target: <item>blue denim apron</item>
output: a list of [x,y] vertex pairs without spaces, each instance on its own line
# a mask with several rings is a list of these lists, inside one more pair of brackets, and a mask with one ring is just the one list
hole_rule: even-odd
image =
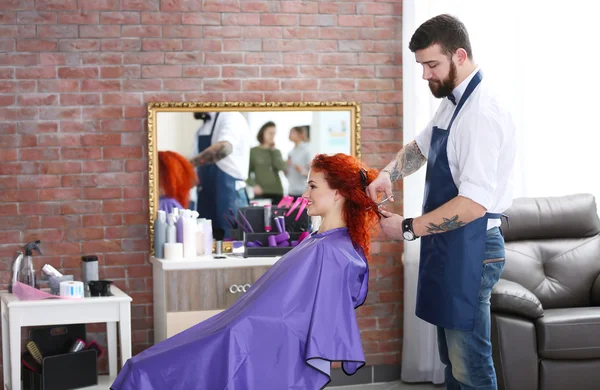
[[[501,214],[486,213],[486,215],[452,231],[428,235],[421,238],[419,277],[417,292],[416,315],[425,321],[447,329],[472,330],[477,307],[482,275],[488,219],[500,218]],[[479,71],[470,82],[460,101],[456,107],[447,130],[433,127],[426,174],[423,214],[431,212],[457,196],[459,192],[452,177],[447,154],[447,144],[453,122],[468,98],[481,81],[483,75]]]
[[[230,236],[230,227],[225,217],[231,208],[236,216],[240,201],[239,191],[236,190],[236,182],[239,180],[221,170],[216,164],[209,164],[199,167],[197,171],[199,179],[197,209],[200,218],[210,219],[212,222],[213,233],[217,229],[223,229],[226,238]],[[209,135],[198,135],[198,154],[211,146],[211,142],[218,118],[219,112],[215,116],[211,131]]]

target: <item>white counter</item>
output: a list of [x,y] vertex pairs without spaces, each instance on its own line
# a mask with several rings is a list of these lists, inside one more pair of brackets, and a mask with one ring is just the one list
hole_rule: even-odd
[[251,257],[245,258],[241,255],[225,255],[226,259],[214,259],[213,256],[200,256],[193,259],[171,260],[159,259],[152,256],[150,260],[153,265],[165,271],[172,270],[201,269],[228,268],[263,266],[271,266],[280,259],[280,256],[270,257]]

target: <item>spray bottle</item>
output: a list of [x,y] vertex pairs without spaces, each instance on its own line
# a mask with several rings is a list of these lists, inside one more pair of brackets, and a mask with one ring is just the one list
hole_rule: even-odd
[[19,281],[31,287],[38,288],[36,278],[36,274],[33,266],[32,255],[34,250],[38,252],[41,256],[42,254],[40,248],[39,249],[40,240],[28,243],[25,247],[25,255],[19,275]]

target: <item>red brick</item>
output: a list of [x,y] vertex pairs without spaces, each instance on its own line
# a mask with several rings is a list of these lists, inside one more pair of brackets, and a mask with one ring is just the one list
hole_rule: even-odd
[[64,39],[60,41],[59,47],[59,51],[64,52],[83,52],[98,51],[100,47],[99,41],[94,39]]
[[261,20],[260,15],[255,13],[256,14],[236,13],[229,14],[222,14],[222,25],[226,25],[241,26],[245,25],[250,26],[259,25]]
[[120,225],[122,222],[122,218],[120,214],[100,214],[96,215],[82,215],[83,227],[100,226],[109,226]]
[[130,119],[116,119],[114,120],[103,120],[101,127],[102,131],[107,132],[128,132],[141,131],[142,127],[142,124],[140,120]]
[[123,83],[123,91],[145,91],[160,90],[162,85],[162,80],[124,80]]
[[63,203],[61,206],[61,214],[92,214],[97,213],[102,211],[102,201],[78,201],[74,202]]
[[319,29],[315,27],[285,27],[283,30],[283,38],[291,38],[312,39],[319,39]]
[[100,187],[121,186],[127,185],[128,186],[136,186],[142,185],[143,181],[142,178],[143,178],[142,174],[136,173],[105,173],[96,175],[95,179],[95,183]]
[[203,29],[205,38],[220,38],[224,39],[231,38],[242,38],[242,27],[229,26],[221,27],[205,26]]
[[19,148],[19,160],[24,161],[30,161],[59,160],[59,149],[55,148],[50,149],[48,148]]
[[35,54],[17,54],[7,53],[0,56],[0,66],[29,66],[38,64],[38,56]]
[[81,92],[110,92],[119,91],[121,88],[121,82],[118,80],[81,80]]
[[[0,92],[3,93],[7,93],[16,92],[17,90],[17,85],[15,82],[11,81],[0,81]],[[5,119],[7,118],[2,118]]]
[[266,26],[291,26],[298,25],[299,20],[298,15],[269,14],[265,13],[260,14],[260,24]]
[[318,80],[314,79],[291,79],[289,80],[282,80],[282,89],[285,90],[291,91],[314,90],[318,90]]
[[17,43],[17,51],[24,52],[33,52],[56,51],[57,49],[57,40],[32,39],[23,40],[18,38]]
[[[143,253],[112,253],[104,255],[104,263],[108,266],[122,266],[126,264],[129,265],[139,265],[145,263],[145,257]],[[136,305],[132,305],[132,319],[134,316],[134,312],[140,307],[136,307]],[[145,312],[145,310],[142,311]]]
[[101,240],[97,241],[87,241],[82,243],[82,251],[85,253],[97,253],[118,252],[122,252],[121,241],[119,240]]
[[[184,53],[166,53],[165,58],[165,63],[170,63],[172,57],[182,58],[184,62],[182,63],[202,63],[203,53],[201,52],[209,52],[222,51],[223,45],[222,40],[216,39],[204,39],[200,40],[184,40],[183,47]],[[191,51],[202,51],[200,52],[189,52]]]
[[56,189],[44,189],[40,190],[40,201],[54,201],[75,200],[79,200],[81,197],[81,189],[77,188],[68,189],[62,188]]
[[142,187],[128,187],[124,189],[124,198],[146,198],[148,194],[148,192],[146,188]]
[[354,14],[356,11],[356,5],[352,3],[344,2],[319,2],[319,13],[324,14],[337,14],[335,15],[344,14]]
[[[177,13],[148,12],[141,12],[141,23],[143,24],[158,25],[156,24],[177,25],[182,23],[181,14]],[[123,24],[122,22],[117,24]]]
[[59,1],[53,0],[36,0],[35,6],[36,10],[49,11],[71,11],[77,9],[77,0],[63,0]]
[[358,3],[357,6],[357,13],[360,14],[386,15],[391,15],[395,13],[394,5],[390,3]]
[[122,172],[124,164],[123,161],[83,161],[83,172],[87,173],[104,172]]
[[204,80],[204,91],[233,91],[241,89],[241,84],[240,80],[232,79],[225,79],[221,80]]
[[56,67],[45,66],[43,67],[38,67],[16,68],[16,78],[21,79],[39,79],[56,78],[57,74]]
[[118,12],[105,12],[101,13],[100,18],[100,25],[113,24],[121,25],[132,24],[140,24],[140,14],[137,12],[125,12],[122,11]]
[[242,36],[245,38],[250,38],[254,39],[263,38],[283,38],[283,27],[259,26],[252,26],[250,27],[243,27],[242,32]]
[[140,160],[129,160],[127,161],[126,162],[125,171],[128,172],[145,172],[148,168],[148,164],[146,161]]
[[[221,74],[221,69],[217,66],[184,66],[182,72],[183,77],[204,78],[218,78]],[[233,72],[232,69],[241,69],[245,67],[241,67],[223,66],[222,77],[239,77],[237,76],[232,76]],[[258,74],[258,69],[254,68],[256,73]]]
[[359,64],[370,64],[385,65],[389,65],[394,63],[394,55],[387,53],[359,53]]
[[161,37],[161,26],[122,26],[122,37]]
[[108,147],[103,149],[103,159],[135,159],[142,158],[143,154],[142,148],[139,146],[123,146],[119,147]]
[[38,165],[39,172],[43,174],[65,174],[82,173],[81,162],[75,161],[59,161],[61,162],[53,161],[48,162],[41,162],[37,163]]
[[387,27],[398,28],[398,26],[401,26],[401,17],[399,16],[391,16],[387,15],[389,16],[375,16],[375,21],[374,26],[377,27]]
[[99,74],[98,67],[62,67],[58,69],[58,78],[75,78],[80,79],[97,78]]
[[38,92],[75,92],[79,91],[79,82],[76,80],[39,80],[38,83]]
[[97,123],[92,121],[86,121],[76,120],[74,121],[61,121],[60,126],[61,132],[66,133],[70,132],[71,133],[82,133],[97,132]]
[[152,266],[148,265],[142,265],[140,266],[127,266],[127,273],[128,277],[132,278],[137,277],[152,277]]
[[[104,228],[85,227],[85,228],[70,229],[65,231],[65,237],[67,237],[69,241],[81,241],[85,242],[93,240],[100,240],[104,239]],[[82,260],[77,259],[79,263]],[[78,265],[76,261],[74,265]]]
[[103,104],[110,105],[138,105],[142,103],[142,95],[139,93],[105,93],[102,97]]
[[[76,12],[69,12],[67,13],[63,12],[58,14],[58,24],[75,24],[80,25],[95,24],[99,24],[99,13],[92,11],[78,11]],[[92,0],[86,0],[89,1],[94,1]]]
[[6,68],[4,69],[0,69],[0,79],[10,79],[14,78],[15,71],[14,69]]
[[[241,77],[239,78],[258,77],[259,75],[259,68],[255,66],[222,66],[222,77],[226,78]],[[202,76],[205,77],[218,77],[219,74],[216,72],[211,76]],[[189,69],[191,71],[195,69],[191,66]],[[186,75],[185,72],[188,69],[184,69],[184,76]],[[214,70],[218,71],[218,67]]]
[[182,24],[208,25],[221,25],[221,15],[218,13],[211,13],[203,12],[201,13],[184,13],[182,16]]
[[43,38],[77,38],[78,34],[77,26],[73,25],[44,25],[40,26],[37,26],[37,36]]
[[121,38],[117,39],[105,39],[101,40],[101,51],[120,51],[125,52],[136,51],[140,51],[142,48],[142,42],[140,38]]
[[20,105],[27,106],[49,106],[58,104],[58,95],[54,94],[27,94],[25,95],[20,95],[18,102]]
[[373,27],[374,23],[373,16],[367,15],[338,15],[338,22],[339,26],[346,27]]
[[[124,224],[129,225],[134,225],[147,224],[147,214],[141,213],[136,213],[132,214],[124,214],[123,216],[123,220]],[[144,250],[147,248],[142,247],[138,250]]]
[[257,51],[257,52],[262,50],[262,40],[258,39],[228,39],[223,41],[223,50],[228,52],[235,51],[241,51],[243,50],[248,52],[253,51]]
[[123,116],[123,107],[119,106],[103,106],[105,107],[83,108],[82,111],[83,118],[88,119],[94,119],[115,118],[119,118]]
[[163,63],[164,59],[164,53],[159,52],[155,52],[149,53],[142,52],[140,53],[124,53],[123,58],[123,64],[158,64]]
[[328,78],[332,78],[336,77],[336,68],[333,66],[301,66],[299,68],[301,76],[307,77]]
[[243,12],[278,12],[280,9],[280,2],[268,1],[245,1],[241,3],[241,8]]
[[80,118],[81,114],[81,109],[78,107],[64,108],[66,107],[54,107],[50,108],[40,108],[39,117],[41,119],[51,120],[68,119]]
[[6,96],[0,96],[0,106],[9,106],[14,105],[16,100],[15,96],[11,96],[10,95]]
[[[0,161],[4,162],[5,161],[14,161],[18,160],[18,150],[13,149],[13,150],[0,149]],[[2,188],[1,185],[0,188]]]
[[[202,12],[241,12],[240,2],[236,0],[204,0],[202,6]],[[176,2],[183,2],[186,0],[170,0]]]
[[81,142],[83,146],[98,146],[117,145],[121,144],[121,134],[85,134],[81,136]]
[[300,26],[337,26],[337,19],[336,15],[300,15]]
[[251,65],[257,65],[278,64],[282,63],[282,57],[280,53],[266,53],[245,53],[243,63]]
[[319,63],[319,54],[315,53],[283,53],[283,64],[295,64],[302,65],[311,64],[315,64]]
[[83,188],[83,199],[91,200],[120,199],[122,196],[122,188],[118,187],[114,188]]
[[118,8],[118,0],[79,0],[79,7],[84,10],[110,11],[117,10]]
[[[181,38],[203,38],[203,26],[185,25],[180,25],[178,26],[162,26],[162,37]],[[159,48],[164,51],[169,49],[174,50],[181,50],[183,44],[178,40],[157,40],[153,46],[148,46],[151,49],[158,50]],[[144,46],[145,50],[146,48],[147,46]]]
[[144,106],[125,106],[124,109],[124,115],[122,115],[126,118],[139,118],[146,117],[147,115],[147,108]]
[[18,12],[16,19],[16,23],[21,24],[33,24],[37,25],[44,24],[57,24],[57,13],[53,12],[44,12],[30,11],[28,12]]
[[101,158],[101,148],[96,148],[91,147],[89,148],[61,148],[61,158],[68,160],[93,159],[97,159]]
[[181,77],[182,70],[180,65],[143,65],[142,68],[142,78],[166,78]]
[[97,94],[60,94],[60,101],[61,105],[71,106],[86,105],[100,105],[100,96]]
[[163,81],[165,89],[173,91],[198,90],[202,89],[202,79],[168,79]]
[[159,11],[159,0],[121,0],[121,9],[125,10],[148,11]]
[[3,191],[0,191],[0,202],[6,203],[15,202],[34,202],[39,200],[39,192],[37,189],[15,190],[8,190],[4,189]]
[[320,39],[333,39],[350,40],[357,39],[358,31],[363,30],[352,27],[324,27],[320,29]]

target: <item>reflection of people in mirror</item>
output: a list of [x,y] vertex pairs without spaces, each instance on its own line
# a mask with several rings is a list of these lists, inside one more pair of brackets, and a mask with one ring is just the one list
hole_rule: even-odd
[[158,151],[159,177],[159,210],[163,210],[168,214],[172,212],[174,207],[180,209],[189,207],[190,191],[197,183],[197,177],[194,168],[188,160],[178,153],[171,151]]
[[212,224],[215,235],[224,234],[227,238],[229,234],[229,226],[225,218],[230,208],[236,214],[239,207],[249,206],[245,181],[248,176],[249,148],[249,129],[248,124],[240,112],[211,112],[209,113],[196,113],[194,117],[204,121],[196,133],[195,141],[196,145],[195,150],[197,154],[192,160],[193,165],[197,167],[199,180],[197,206],[200,217],[212,220]]
[[306,127],[309,126],[299,126],[291,128],[289,135],[289,139],[295,145],[292,151],[290,151],[288,158],[286,172],[286,176],[289,182],[289,187],[288,192],[290,196],[299,197],[305,190],[307,186],[307,179],[312,159],[311,152],[308,143]]
[[353,375],[366,363],[355,310],[367,300],[369,275],[370,241],[378,222],[377,204],[367,196],[364,188],[378,175],[376,170],[364,168],[357,158],[342,154],[331,156],[320,154],[313,161],[309,185],[302,197],[308,201],[308,215],[321,217],[323,221],[318,231],[311,234],[274,264],[229,308],[157,344],[127,360],[111,388],[115,390],[218,389],[278,390],[287,389],[323,389],[330,382],[331,361],[341,362],[346,375]]
[[286,170],[286,164],[284,161],[280,150],[275,147],[275,143],[276,127],[274,122],[266,122],[260,129],[257,136],[260,145],[250,150],[249,171],[247,183],[253,187],[255,198],[271,199],[272,204],[278,204],[283,196],[283,188],[279,172]]

